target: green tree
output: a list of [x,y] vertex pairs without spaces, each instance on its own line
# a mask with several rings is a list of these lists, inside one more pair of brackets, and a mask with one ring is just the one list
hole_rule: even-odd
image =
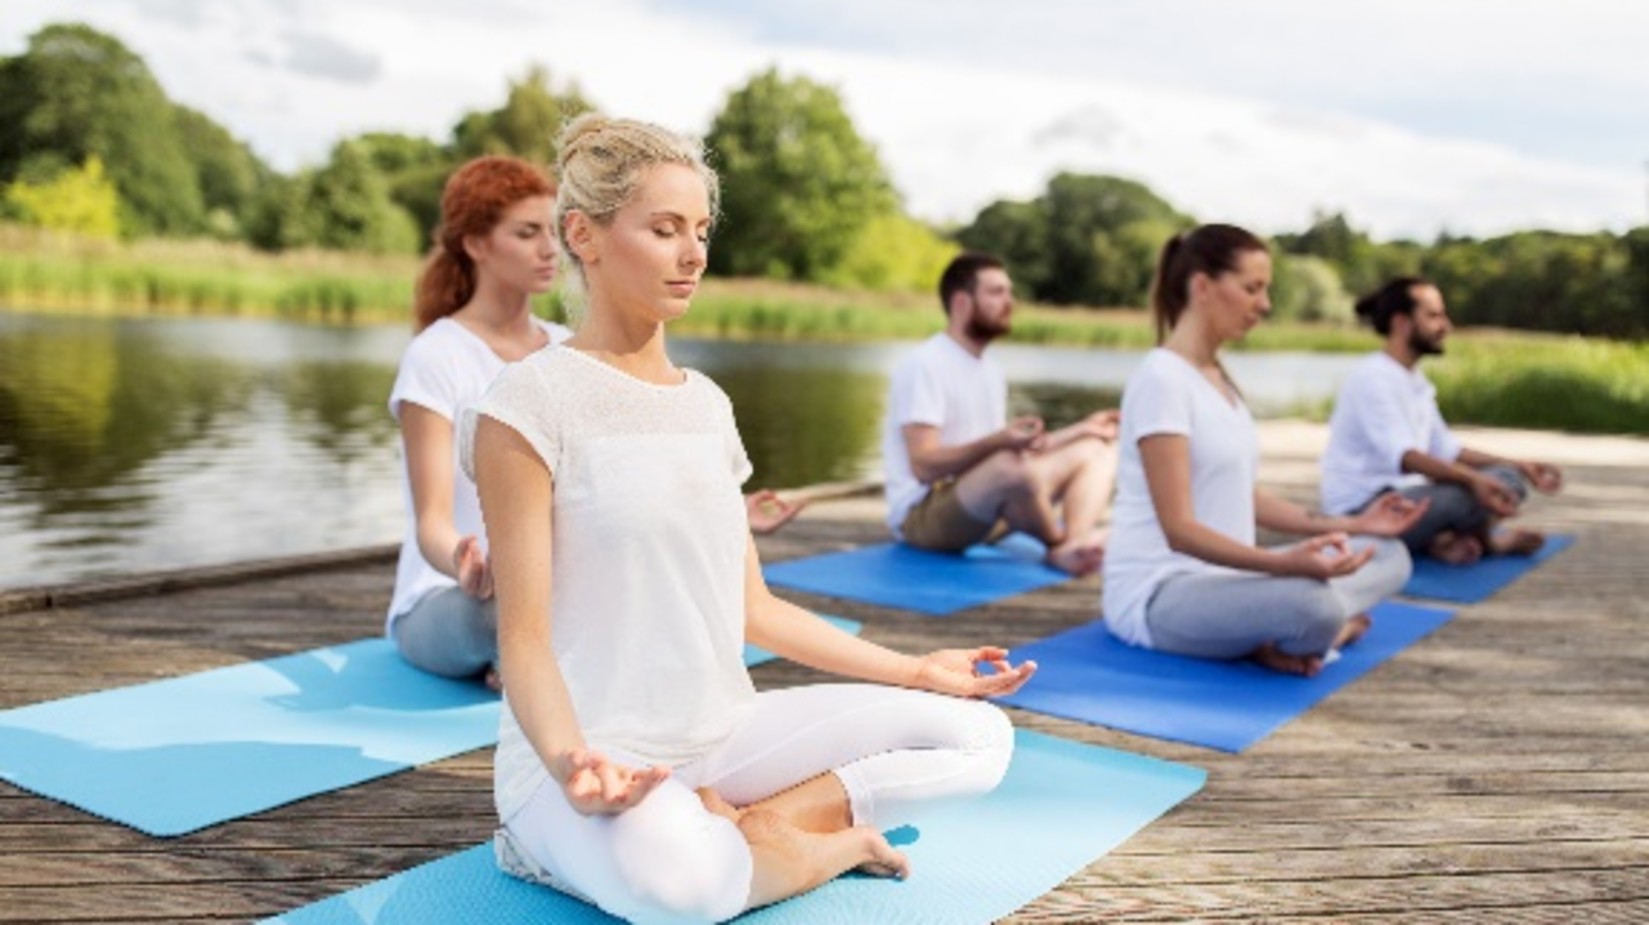
[[987,207],[958,237],[966,246],[1003,255],[1018,283],[1038,300],[1055,304],[1142,305],[1146,302],[1155,262],[1163,242],[1192,221],[1141,183],[1116,177],[1062,173],[1052,178],[1043,194],[1031,203],[997,202]]
[[177,126],[185,148],[195,165],[208,230],[220,237],[237,239],[245,237],[247,222],[263,186],[270,181],[272,171],[246,145],[204,114],[187,107],[176,106]]
[[344,141],[335,146],[328,164],[303,181],[303,230],[297,237],[310,237],[315,244],[329,249],[360,250],[378,253],[406,253],[418,248],[418,232],[413,217],[391,199],[388,183],[373,162],[367,146],[355,141]]
[[1017,292],[1025,296],[1033,297],[1051,275],[1051,256],[1048,241],[1048,227],[1044,214],[1037,203],[999,200],[985,207],[968,226],[958,232],[957,239],[965,248],[994,254],[1006,262]]
[[5,198],[8,209],[24,223],[52,230],[69,232],[90,237],[113,239],[119,235],[120,198],[112,182],[106,177],[101,159],[93,154],[81,168],[64,170],[48,182],[32,183],[22,179],[5,188]]
[[710,255],[711,269],[723,273],[806,280],[822,280],[839,262],[871,221],[897,211],[897,199],[874,147],[857,133],[835,89],[802,77],[787,80],[770,68],[732,92],[715,118],[706,140],[723,181],[722,217]]
[[933,290],[946,265],[957,251],[957,247],[920,222],[898,213],[888,213],[871,220],[855,238],[836,266],[825,273],[823,281],[831,285],[886,291],[924,292]]
[[434,228],[440,218],[440,202],[447,177],[461,162],[452,151],[427,138],[395,133],[370,133],[356,138],[387,182],[390,198],[413,217],[418,229],[420,242],[430,242]]
[[133,233],[185,234],[203,227],[204,209],[196,167],[184,145],[175,110],[142,60],[113,38],[81,24],[49,25],[31,36],[24,54],[0,62],[0,143],[0,181],[11,181],[29,172],[31,161],[41,157],[79,165],[95,154],[103,161],[123,203],[122,227]]
[[1274,268],[1271,300],[1273,316],[1280,320],[1349,324],[1354,318],[1353,299],[1346,291],[1334,265],[1322,257],[1281,253],[1279,247]]
[[595,109],[574,82],[561,89],[556,88],[547,69],[536,64],[520,79],[511,81],[504,106],[497,110],[467,114],[454,128],[452,147],[458,161],[486,154],[511,154],[544,166],[553,164],[556,158],[555,141],[564,123],[581,113]]

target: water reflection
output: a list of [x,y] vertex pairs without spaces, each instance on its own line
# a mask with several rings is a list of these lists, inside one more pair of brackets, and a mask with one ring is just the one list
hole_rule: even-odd
[[[261,321],[206,319],[125,320],[52,318],[0,312],[0,587],[53,582],[98,575],[391,542],[401,530],[398,436],[384,403],[410,331],[400,326],[352,329]],[[674,359],[711,375],[730,395],[756,472],[752,486],[785,487],[871,476],[879,470],[879,432],[888,372],[906,345],[777,345],[682,340],[672,343]],[[993,349],[1010,375],[1012,412],[1040,414],[1057,427],[1101,407],[1112,406],[1138,354],[1006,346]],[[1329,395],[1345,358],[1244,357],[1234,358],[1234,371],[1258,410],[1285,405],[1298,393]]]

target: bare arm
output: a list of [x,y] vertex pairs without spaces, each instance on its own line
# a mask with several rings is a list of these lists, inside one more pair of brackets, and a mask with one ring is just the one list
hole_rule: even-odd
[[1462,448],[1458,461],[1470,467],[1479,468],[1494,465],[1502,465],[1512,467],[1519,471],[1530,484],[1543,493],[1552,495],[1562,489],[1562,470],[1553,464],[1532,461],[1511,459],[1468,448]]
[[453,487],[455,475],[453,459],[454,431],[450,421],[434,411],[409,401],[400,404],[399,418],[419,549],[425,560],[438,571],[454,579],[472,596],[483,599],[491,596],[491,577],[476,537],[461,536],[455,528]]
[[1016,418],[1006,428],[967,443],[948,446],[941,444],[938,427],[925,424],[906,424],[901,429],[912,471],[920,482],[930,483],[968,471],[991,454],[1003,449],[1025,449],[1034,447],[1043,436],[1042,422],[1036,418]]
[[615,765],[587,748],[572,700],[552,651],[551,588],[553,483],[549,472],[520,433],[484,415],[477,423],[474,452],[478,490],[492,548],[498,604],[499,667],[511,711],[537,754],[580,813],[613,814],[634,806],[669,773],[663,768],[636,770]]
[[1256,521],[1262,528],[1297,535],[1311,535],[1326,532],[1352,532],[1354,528],[1354,518],[1329,515],[1303,507],[1262,488],[1256,487],[1254,493]]
[[1077,422],[1049,433],[1046,439],[1044,449],[1051,451],[1073,442],[1084,439],[1096,439],[1105,443],[1112,443],[1117,439],[1120,427],[1120,412],[1115,409],[1108,409],[1091,414]]
[[1473,466],[1472,460],[1488,460],[1485,464],[1505,461],[1476,451],[1463,449],[1456,461],[1450,461],[1416,450],[1408,450],[1401,458],[1402,471],[1420,473],[1435,482],[1459,484],[1471,491],[1475,498],[1497,516],[1505,517],[1517,513],[1518,501],[1516,495],[1500,481]]
[[[1358,555],[1346,551],[1344,534],[1325,533],[1284,551],[1265,550],[1233,540],[1196,520],[1191,492],[1189,438],[1176,434],[1152,434],[1139,440],[1140,454],[1156,516],[1171,549],[1216,565],[1269,574],[1325,578],[1356,571],[1372,554],[1372,548]],[[1324,556],[1321,552],[1337,550],[1337,555]]]
[[[1017,690],[1035,672],[1035,664],[1027,662],[1015,667],[1008,664],[1006,651],[995,647],[939,651],[920,658],[899,653],[843,631],[811,613],[772,595],[761,573],[758,556],[753,541],[748,545],[745,587],[747,641],[783,657],[826,672],[877,683],[915,688],[965,697],[1001,696]],[[977,663],[990,664],[995,673],[982,676],[973,673]]]

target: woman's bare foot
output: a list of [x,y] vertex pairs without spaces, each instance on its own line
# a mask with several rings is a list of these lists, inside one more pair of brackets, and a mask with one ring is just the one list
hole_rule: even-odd
[[710,787],[701,787],[695,791],[706,809],[714,814],[738,823],[745,812],[731,805]]
[[1274,671],[1306,677],[1315,677],[1323,668],[1323,659],[1319,656],[1287,654],[1276,648],[1275,644],[1267,643],[1254,650],[1249,657],[1261,666]]
[[1498,555],[1531,555],[1536,552],[1544,545],[1545,537],[1543,533],[1537,531],[1517,528],[1509,528],[1493,533],[1489,540],[1490,551]]
[[1371,618],[1366,614],[1356,614],[1348,619],[1335,640],[1331,648],[1337,649],[1349,646],[1361,639],[1371,627],[1372,623]]
[[1048,564],[1075,577],[1081,577],[1099,570],[1103,563],[1108,532],[1103,529],[1097,529],[1080,539],[1069,539],[1050,548],[1045,559]]
[[1470,565],[1480,560],[1484,551],[1482,543],[1475,535],[1444,531],[1436,535],[1428,546],[1428,554],[1439,561],[1452,565]]
[[903,878],[909,874],[909,859],[890,845],[880,832],[866,826],[858,826],[827,834],[809,833],[790,823],[777,813],[762,809],[748,809],[741,814],[737,824],[750,845],[755,865],[748,908],[756,908],[806,892],[850,870],[856,870],[875,876]]

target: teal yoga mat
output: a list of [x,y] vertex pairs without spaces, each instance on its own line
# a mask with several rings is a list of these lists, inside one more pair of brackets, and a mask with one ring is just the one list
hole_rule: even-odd
[[1477,603],[1487,599],[1574,544],[1576,537],[1571,534],[1550,535],[1540,551],[1528,556],[1488,556],[1471,565],[1449,565],[1425,556],[1416,557],[1412,575],[1402,592],[1406,596],[1465,603]]
[[[1201,788],[1207,774],[1200,769],[1019,730],[1013,764],[999,788],[982,799],[937,811],[889,835],[911,858],[913,876],[902,882],[847,875],[803,896],[740,917],[737,921],[756,925],[958,925],[993,922],[1046,893]],[[498,922],[553,922],[559,925],[610,925],[618,920],[552,890],[516,880],[496,870],[491,845],[483,845],[265,921],[264,925],[459,925]]]
[[1450,620],[1454,611],[1386,601],[1370,611],[1374,623],[1368,634],[1312,679],[1279,674],[1245,660],[1219,661],[1184,657],[1131,646],[1117,639],[1098,621],[1013,649],[1015,661],[1036,660],[1039,669],[1032,681],[1014,695],[1001,699],[1003,704],[1153,737],[1233,752],[1242,751]]
[[975,545],[962,554],[935,553],[916,549],[901,543],[889,543],[775,563],[764,568],[765,579],[772,585],[832,597],[911,611],[932,616],[943,616],[1066,581],[1070,576],[1043,563],[1044,547],[1031,538],[1016,534],[993,546]]
[[[384,639],[372,639],[155,682],[98,692],[0,712],[0,780],[155,836],[175,836],[496,743],[500,700],[477,682],[443,679],[409,667]],[[758,648],[746,647],[745,661],[752,666],[775,658]],[[853,634],[861,629],[856,622],[827,617]]]

